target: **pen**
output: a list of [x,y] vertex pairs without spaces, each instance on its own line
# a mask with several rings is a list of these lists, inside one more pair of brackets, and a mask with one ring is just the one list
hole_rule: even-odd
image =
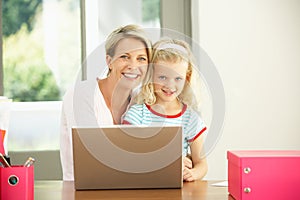
[[23,166],[25,167],[29,167],[34,164],[35,160],[34,158],[30,157],[26,160],[26,161]]
[[10,165],[2,154],[1,152],[0,155],[1,161],[0,159],[1,164],[5,167],[12,167]]
[[0,128],[0,153],[5,154],[4,144],[4,140],[6,132],[6,131]]

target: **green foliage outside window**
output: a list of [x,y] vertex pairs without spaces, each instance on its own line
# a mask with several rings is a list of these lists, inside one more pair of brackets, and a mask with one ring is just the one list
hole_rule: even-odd
[[41,101],[60,100],[60,90],[51,71],[45,63],[44,59],[42,43],[43,39],[39,33],[39,32],[34,29],[36,24],[35,18],[38,13],[41,13],[36,11],[41,11],[42,0],[2,0],[3,40],[3,57],[4,79],[4,95],[16,101]]
[[143,12],[143,21],[145,22],[149,21],[153,21],[159,18],[160,4],[160,0],[143,0],[143,8],[142,6]]
[[34,18],[35,14],[38,9],[41,9],[42,1],[43,0],[2,0],[2,22],[3,20],[2,29],[2,33],[4,37],[14,34],[19,31],[19,30],[23,24],[27,24],[26,25],[29,31],[31,31],[34,25]]
[[60,96],[60,92],[53,75],[51,71],[47,66],[44,61],[43,51],[42,47],[38,42],[42,39],[36,33],[35,31],[29,33],[25,25],[23,25],[21,29],[15,34],[5,38],[3,50],[4,75],[4,95],[16,101],[42,101],[59,100]]

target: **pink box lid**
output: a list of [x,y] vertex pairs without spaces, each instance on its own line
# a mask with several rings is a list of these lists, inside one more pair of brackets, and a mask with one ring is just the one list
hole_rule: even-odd
[[296,157],[300,156],[300,150],[235,150],[231,151],[228,151],[240,157]]
[[300,158],[300,150],[234,150],[232,150],[227,151],[227,159],[231,161],[231,162],[238,163],[241,159],[254,158],[278,158]]

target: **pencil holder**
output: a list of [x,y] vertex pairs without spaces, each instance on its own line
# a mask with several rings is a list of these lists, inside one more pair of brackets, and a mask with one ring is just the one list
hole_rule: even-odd
[[33,200],[34,198],[34,166],[27,167],[21,166],[13,166],[11,167],[6,167],[4,168],[0,167],[0,200],[11,200],[15,199],[20,200]]

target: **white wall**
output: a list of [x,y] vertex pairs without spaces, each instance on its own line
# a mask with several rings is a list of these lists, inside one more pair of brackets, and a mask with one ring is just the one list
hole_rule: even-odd
[[226,117],[222,136],[213,152],[208,156],[209,168],[207,179],[227,179],[227,163],[226,150],[249,149],[300,149],[300,46],[300,1],[296,0],[244,0],[240,1],[234,0],[196,0],[192,2],[199,8],[199,14],[193,13],[194,38],[198,38],[201,46],[215,63],[224,84],[226,99]]

